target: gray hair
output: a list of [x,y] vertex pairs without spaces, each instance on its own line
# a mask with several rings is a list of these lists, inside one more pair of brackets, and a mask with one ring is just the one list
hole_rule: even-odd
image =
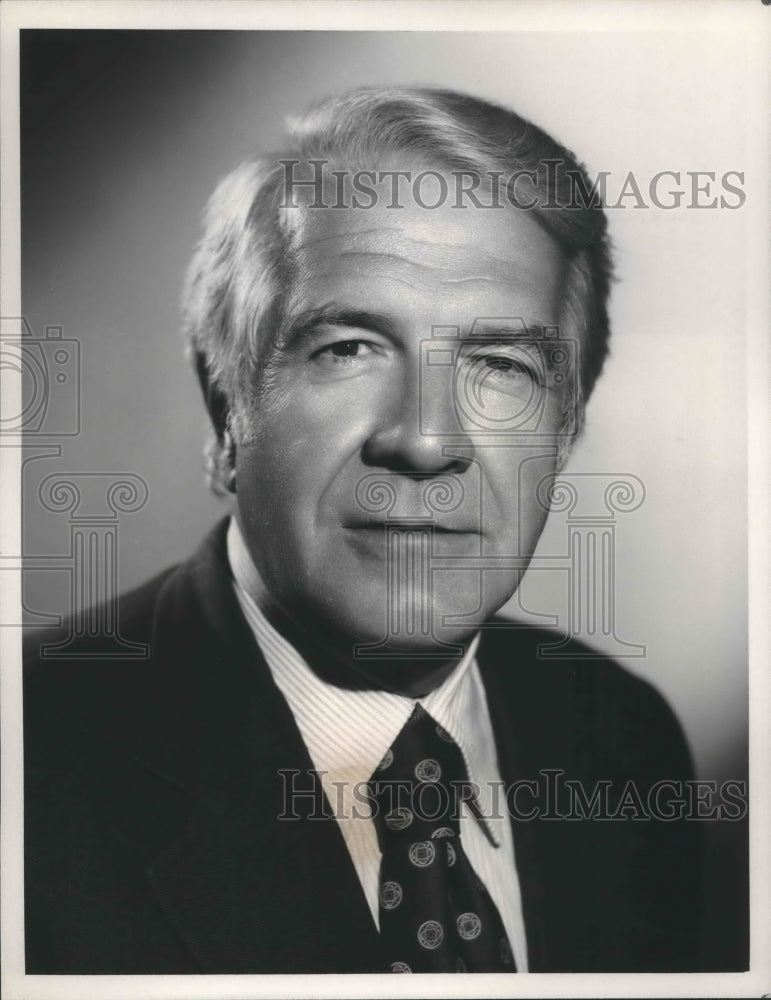
[[[531,122],[498,105],[449,90],[414,88],[362,88],[326,100],[289,123],[286,145],[280,153],[253,159],[237,167],[219,184],[206,208],[203,234],[189,266],[183,293],[183,331],[191,353],[210,387],[226,401],[228,426],[237,439],[246,430],[243,418],[255,390],[267,350],[280,331],[292,273],[292,238],[281,206],[285,193],[286,159],[306,163],[316,158],[344,164],[351,170],[356,164],[371,165],[387,153],[408,154],[444,168],[482,175],[528,175],[533,216],[561,247],[567,267],[561,331],[581,345],[579,370],[565,401],[563,462],[583,425],[584,406],[602,369],[608,350],[609,327],[607,305],[612,269],[606,217],[598,198],[576,200],[576,190],[591,191],[585,170],[572,153]],[[208,476],[214,492],[223,492],[229,459],[220,434],[208,447]],[[563,170],[543,169],[544,164],[563,166]]]

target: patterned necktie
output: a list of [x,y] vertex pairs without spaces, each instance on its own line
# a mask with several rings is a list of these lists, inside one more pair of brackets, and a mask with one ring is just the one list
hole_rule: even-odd
[[516,972],[512,952],[497,907],[470,864],[459,838],[460,787],[467,783],[465,762],[453,738],[418,704],[368,783],[381,853],[379,912],[381,940],[391,972]]

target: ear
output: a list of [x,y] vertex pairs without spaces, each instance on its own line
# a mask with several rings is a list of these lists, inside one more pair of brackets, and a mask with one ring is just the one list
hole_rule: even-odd
[[224,445],[228,431],[229,407],[224,393],[214,385],[210,378],[206,359],[203,353],[199,351],[195,353],[195,362],[196,372],[212,425],[219,443]]
[[228,493],[235,493],[236,472],[235,467],[235,444],[229,426],[229,407],[225,394],[215,386],[210,377],[205,357],[202,352],[196,352],[195,357],[196,371],[210,418],[216,440],[209,442],[206,449],[206,464],[210,488],[218,495],[223,496]]

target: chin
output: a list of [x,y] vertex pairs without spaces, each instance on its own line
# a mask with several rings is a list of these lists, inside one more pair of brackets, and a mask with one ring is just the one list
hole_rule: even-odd
[[354,648],[354,654],[357,659],[388,660],[445,661],[449,659],[463,657],[476,632],[465,629],[442,630],[440,635],[435,634],[427,637],[398,637],[390,636],[375,642],[357,643]]
[[[313,610],[317,620],[323,622],[356,651],[356,656],[433,658],[461,655],[481,624],[505,603],[514,587],[486,594],[491,588],[483,587],[478,571],[443,573],[432,592],[423,589],[395,595],[389,600],[387,589],[383,585],[358,588],[354,593],[338,592],[331,603],[327,600]],[[325,591],[329,597],[334,593],[330,587]]]

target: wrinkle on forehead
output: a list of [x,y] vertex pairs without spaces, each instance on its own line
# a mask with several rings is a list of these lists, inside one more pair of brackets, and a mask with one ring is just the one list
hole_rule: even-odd
[[305,209],[294,220],[295,283],[290,298],[295,300],[314,288],[314,293],[356,280],[378,284],[384,289],[391,282],[428,294],[452,296],[453,290],[473,292],[474,288],[514,292],[529,296],[545,294],[557,308],[566,263],[559,245],[536,221],[511,208],[496,212],[480,209],[430,211],[413,206],[402,209]]
[[458,259],[450,264],[423,259],[419,261],[403,257],[397,253],[348,251],[339,254],[332,252],[319,255],[313,252],[299,262],[298,277],[302,285],[309,281],[315,288],[330,282],[336,283],[342,275],[355,276],[371,281],[394,282],[426,292],[432,287],[439,293],[440,288],[453,289],[490,289],[536,291],[552,286],[556,295],[562,268],[545,270],[527,266],[525,261],[507,260],[487,255],[481,263],[477,255],[464,248]]
[[305,263],[312,257],[316,266],[339,261],[395,267],[399,270],[414,268],[429,272],[439,280],[450,282],[477,281],[511,281],[512,272],[531,270],[534,258],[545,258],[559,267],[562,258],[559,250],[548,235],[539,230],[537,235],[519,231],[501,244],[500,240],[491,241],[500,252],[491,254],[484,246],[484,233],[478,235],[471,226],[467,238],[462,243],[442,239],[442,227],[418,238],[398,227],[377,227],[361,231],[327,232],[325,228],[307,227],[295,249],[300,262]]
[[[411,269],[428,270],[439,281],[450,284],[470,282],[483,282],[494,283],[511,281],[513,262],[486,255],[481,259],[474,259],[473,265],[486,269],[477,273],[472,271],[467,248],[463,248],[464,252],[456,262],[457,266],[453,267],[453,260],[433,261],[427,259],[411,260],[399,254],[393,253],[350,251],[339,254],[338,259],[342,260],[351,259],[354,263],[358,260],[371,262],[376,265],[380,262],[391,271],[395,265],[397,272]],[[482,256],[475,254],[475,258]]]
[[[417,209],[392,209],[384,219],[382,211],[377,213],[382,223],[364,229],[358,224],[363,214],[369,219],[373,216],[365,210],[344,209],[336,210],[322,208],[314,212],[306,210],[293,228],[297,248],[315,246],[330,241],[341,240],[357,248],[369,245],[373,238],[376,242],[389,241],[461,252],[474,248],[482,252],[481,244],[492,236],[499,237],[514,253],[524,248],[543,251],[549,245],[555,253],[559,252],[551,237],[543,230],[539,223],[513,208],[504,209],[502,213],[479,209],[450,209],[440,213]],[[388,224],[396,215],[400,224]],[[447,211],[455,211],[455,215],[448,218]],[[519,224],[514,224],[515,217]]]
[[340,237],[357,245],[373,237],[378,240],[389,237],[434,246],[440,244],[461,249],[493,239],[512,248],[526,246],[534,250],[549,246],[558,251],[553,239],[531,213],[511,205],[504,205],[497,209],[470,206],[456,207],[450,202],[435,208],[427,208],[407,198],[404,204],[389,206],[386,198],[371,208],[298,206],[284,209],[287,224],[297,243],[308,245]]

